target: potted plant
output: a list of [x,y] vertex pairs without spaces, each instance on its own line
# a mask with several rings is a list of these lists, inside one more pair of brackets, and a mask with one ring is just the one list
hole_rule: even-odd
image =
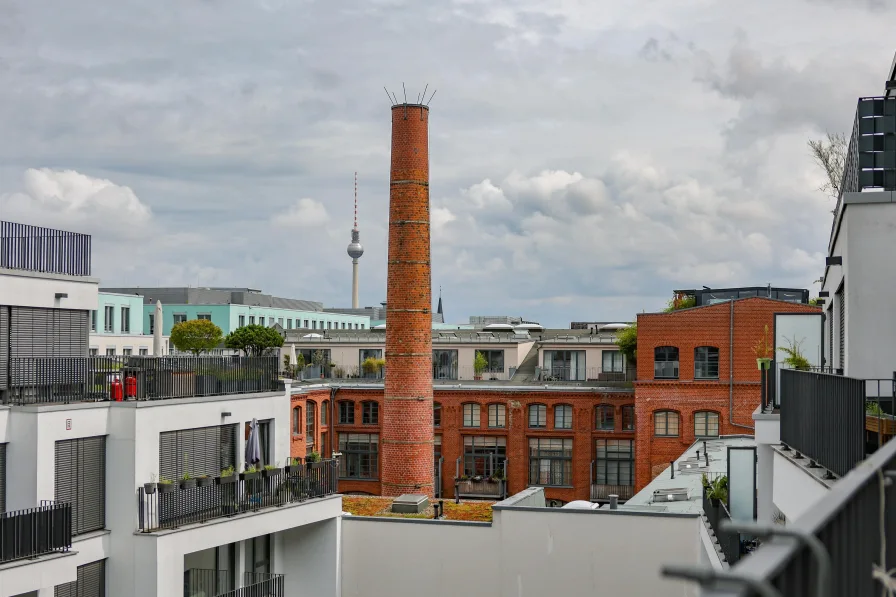
[[722,501],[727,502],[728,496],[728,491],[727,476],[721,476],[711,483],[706,488],[706,496],[710,501],[713,507],[719,507]]
[[235,472],[234,467],[231,466],[226,468],[221,471],[220,476],[216,478],[216,483],[220,485],[223,484],[228,484],[235,483],[238,478]]
[[754,345],[752,349],[757,358],[757,365],[758,369],[769,369],[772,355],[772,345],[769,340],[768,333],[768,325],[765,325],[763,337]]
[[144,490],[145,494],[150,495],[154,494],[157,488],[157,484],[155,480],[156,478],[155,474],[150,474],[151,481],[144,484]]
[[320,453],[316,451],[313,451],[307,455],[305,459],[307,468],[311,469],[315,469],[320,467],[321,463],[321,457]]
[[279,474],[282,469],[275,464],[267,464],[264,466],[263,475],[266,478],[275,476]]
[[188,472],[185,472],[181,478],[179,485],[181,489],[189,489],[197,487],[197,479],[192,477]]
[[497,483],[501,482],[505,480],[505,476],[503,470],[499,470],[493,473],[489,479],[492,483]]
[[214,478],[207,475],[200,475],[196,477],[198,487],[205,487],[210,485],[214,482]]
[[783,359],[782,363],[793,369],[798,370],[807,371],[811,368],[811,364],[801,351],[802,340],[796,340],[796,337],[790,339],[784,338],[789,345],[785,347],[778,347],[778,349],[784,352],[787,356]]
[[488,362],[484,355],[479,351],[475,352],[474,365],[474,380],[482,380],[482,374],[488,366]]
[[302,462],[300,457],[293,458],[287,459],[287,463],[283,470],[288,474],[298,471],[302,466]]
[[240,474],[240,478],[244,480],[255,479],[259,476],[260,472],[254,465],[250,465],[246,467],[244,472]]
[[233,516],[239,512],[239,505],[234,502],[229,502],[222,504],[222,509],[224,516]]
[[164,477],[160,476],[158,480],[158,489],[160,494],[168,493],[175,490],[176,487],[172,480],[168,479]]

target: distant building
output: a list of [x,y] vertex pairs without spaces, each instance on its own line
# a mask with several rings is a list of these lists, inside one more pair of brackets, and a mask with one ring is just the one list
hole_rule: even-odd
[[[145,328],[144,305],[143,297],[138,295],[98,292],[98,305],[90,312],[90,331],[89,352],[91,356],[104,355],[108,356],[117,355],[127,356],[134,355],[153,355],[153,338],[152,331]],[[169,338],[165,334],[163,338],[164,354],[169,354]]]
[[779,288],[768,285],[764,286],[711,289],[707,287],[694,290],[673,290],[674,295],[681,297],[693,297],[695,302],[694,306],[702,306],[715,304],[735,299],[754,297],[763,297],[786,302],[808,304],[809,300],[809,291],[805,289]]
[[471,325],[482,326],[493,324],[502,324],[517,325],[525,323],[528,323],[520,317],[503,315],[492,315],[488,316],[469,316],[469,322]]

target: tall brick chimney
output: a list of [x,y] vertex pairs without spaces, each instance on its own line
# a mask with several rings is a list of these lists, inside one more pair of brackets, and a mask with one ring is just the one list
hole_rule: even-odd
[[397,496],[408,493],[433,496],[433,422],[432,343],[428,129],[429,108],[425,105],[404,103],[392,105],[392,127],[385,354],[386,366],[381,445],[382,457],[381,483],[383,496]]

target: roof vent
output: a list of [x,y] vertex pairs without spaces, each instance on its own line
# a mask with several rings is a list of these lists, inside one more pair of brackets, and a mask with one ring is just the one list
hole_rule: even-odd
[[678,470],[682,472],[695,471],[702,468],[706,468],[702,461],[687,459],[678,463]]
[[653,502],[663,502],[686,501],[688,500],[688,488],[670,488],[668,489],[662,489],[654,490],[653,495]]

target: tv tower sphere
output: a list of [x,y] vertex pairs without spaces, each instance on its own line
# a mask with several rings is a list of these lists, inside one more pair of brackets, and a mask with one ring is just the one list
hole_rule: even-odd
[[352,242],[348,245],[347,250],[348,255],[353,259],[358,259],[363,255],[364,251],[363,247],[359,241],[359,232],[356,228],[351,231],[352,238]]

